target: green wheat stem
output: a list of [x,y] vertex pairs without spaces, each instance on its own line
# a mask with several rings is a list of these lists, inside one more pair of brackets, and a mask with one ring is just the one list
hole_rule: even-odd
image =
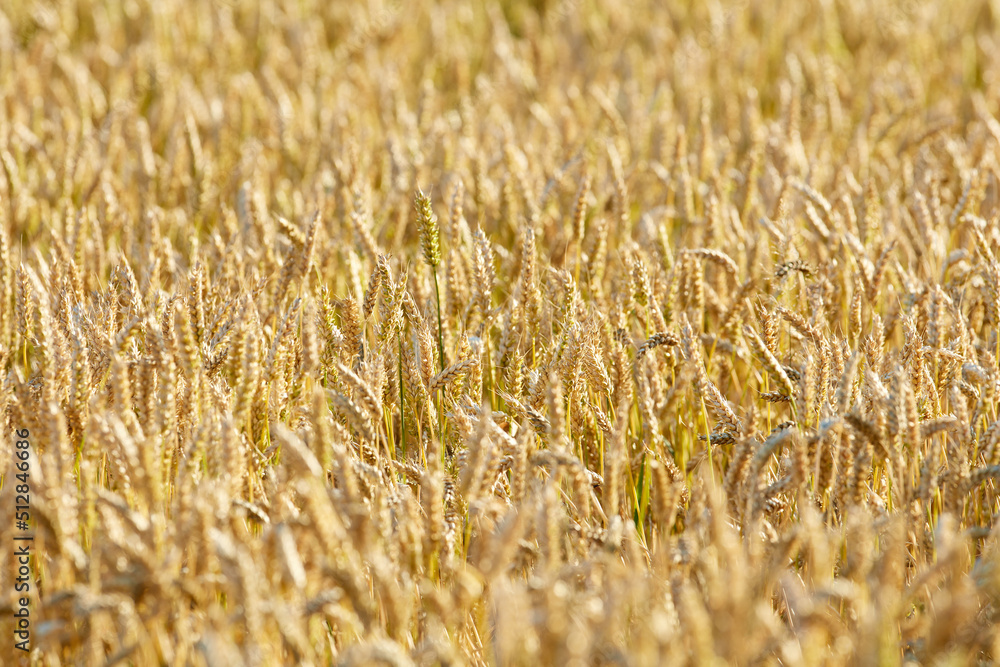
[[441,310],[441,305],[439,283],[435,267],[432,267],[432,274],[434,278],[435,293],[437,310],[438,328],[438,335],[439,357],[441,371],[445,370],[445,359],[443,347],[443,328]]
[[399,351],[398,363],[399,383],[400,419],[400,450],[405,460],[406,454],[405,427],[404,392],[403,379],[403,363],[402,365],[403,349],[401,335],[397,331],[397,340]]

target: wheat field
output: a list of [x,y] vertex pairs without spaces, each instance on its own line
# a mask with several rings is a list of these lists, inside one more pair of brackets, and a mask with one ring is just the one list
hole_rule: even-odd
[[[986,0],[618,3],[607,0],[348,2],[81,0],[62,3],[13,0],[0,6],[0,658],[4,665],[985,665],[1000,660],[1000,153],[1000,4]],[[30,615],[30,644],[15,646],[20,608]],[[17,578],[20,544],[31,544],[30,576]]]

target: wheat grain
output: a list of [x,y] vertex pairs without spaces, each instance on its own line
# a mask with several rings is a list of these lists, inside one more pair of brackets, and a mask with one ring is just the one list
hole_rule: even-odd
[[[768,0],[721,8],[574,1],[479,7],[461,0],[418,0],[402,9],[292,3],[214,6],[109,2],[6,8],[0,46],[0,423],[0,477],[32,488],[31,656],[45,663],[396,664],[758,664],[994,663],[998,657],[991,513],[1000,476],[1000,279],[996,147],[997,45],[986,0],[923,3],[918,11],[848,0],[809,13]],[[31,431],[27,461],[17,443],[24,427]],[[15,522],[4,521],[0,538],[17,537]],[[440,226],[430,192],[443,195]]]

